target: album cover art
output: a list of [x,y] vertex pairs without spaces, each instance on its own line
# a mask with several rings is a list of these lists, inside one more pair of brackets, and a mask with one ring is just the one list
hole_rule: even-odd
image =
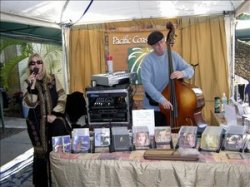
[[112,143],[114,151],[129,151],[129,150],[131,146],[131,145],[128,129],[127,127],[112,127],[112,141],[113,139]]
[[52,147],[54,152],[63,152],[63,141],[61,136],[54,136],[56,137],[52,137]]
[[96,128],[94,129],[95,139],[95,146],[98,147],[106,147],[110,145],[110,132],[109,128]]
[[202,135],[201,139],[200,148],[204,150],[213,151],[218,151],[220,150],[222,134],[222,129],[221,127],[213,126],[207,126]]
[[90,148],[90,140],[89,129],[87,128],[77,128],[72,131],[72,148],[73,152],[83,152],[81,153],[85,152],[88,152]]
[[239,151],[243,149],[244,148],[245,140],[246,134],[245,136],[246,128],[244,126],[238,125],[232,125],[228,127],[226,131],[225,136],[223,147],[224,148],[227,150],[235,151]]
[[171,139],[171,128],[169,127],[155,127],[155,142],[158,143],[170,143]]
[[129,150],[131,145],[130,144],[130,140],[129,135],[114,135],[113,138],[114,150],[116,151],[120,150],[127,151]]
[[225,138],[225,141],[224,146],[226,150],[238,150],[242,149],[244,144],[243,135],[235,134],[227,134]]
[[207,150],[215,150],[219,148],[220,142],[220,137],[219,137],[215,135],[209,134],[205,134],[202,136],[201,143],[201,148]]
[[54,152],[71,152],[71,140],[69,135],[64,135],[66,136],[58,136],[52,137],[52,147]]
[[150,145],[150,142],[149,131],[147,127],[148,126],[134,126],[133,129],[133,143],[135,147],[135,149],[148,149]]
[[170,143],[172,143],[171,128],[169,127],[155,127],[155,138],[156,148],[159,149],[170,149],[172,148],[172,144]]
[[88,136],[79,136],[77,135],[73,137],[73,149],[72,147],[73,152],[80,152],[85,153],[83,152],[88,152],[90,147],[90,137]]
[[197,127],[189,126],[182,126],[179,133],[178,144],[179,147],[184,148],[195,148],[196,146],[196,141]]
[[71,151],[71,140],[70,135],[64,135],[66,136],[62,136],[63,144],[63,151],[66,152],[70,153]]

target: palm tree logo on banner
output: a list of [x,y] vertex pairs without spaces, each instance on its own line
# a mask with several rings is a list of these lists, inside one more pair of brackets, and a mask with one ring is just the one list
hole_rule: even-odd
[[140,73],[141,65],[142,61],[146,54],[147,54],[153,50],[148,48],[135,47],[133,48],[128,48],[128,68],[130,73],[136,73],[136,79],[138,82],[138,84],[142,84],[141,79]]

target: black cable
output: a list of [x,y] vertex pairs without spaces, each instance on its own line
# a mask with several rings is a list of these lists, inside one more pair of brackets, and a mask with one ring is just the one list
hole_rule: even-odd
[[83,17],[87,12],[92,4],[94,0],[91,0],[84,12],[80,18],[76,21],[74,21],[76,22],[71,25],[74,25],[75,24],[83,18]]

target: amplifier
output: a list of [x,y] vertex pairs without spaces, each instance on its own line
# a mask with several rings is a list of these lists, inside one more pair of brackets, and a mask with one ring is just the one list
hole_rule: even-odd
[[108,86],[113,86],[119,84],[128,84],[133,81],[134,78],[135,80],[135,73],[130,73],[123,71],[120,71],[116,72],[108,74],[98,74],[92,75],[91,80],[96,82],[97,85]]
[[111,124],[114,125],[125,125],[127,126],[131,124],[132,99],[132,88],[128,83],[123,85],[117,85],[112,87],[108,87],[100,86],[86,88],[87,104],[87,108],[88,124],[95,126],[103,126]]

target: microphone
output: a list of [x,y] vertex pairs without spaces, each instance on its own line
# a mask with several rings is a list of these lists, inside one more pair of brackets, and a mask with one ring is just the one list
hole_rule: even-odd
[[[38,74],[39,70],[39,68],[35,67],[31,70],[31,74],[35,73],[33,74],[36,76]],[[33,82],[32,80],[29,84],[30,88],[31,86],[33,83]]]
[[34,67],[32,71],[32,74],[33,72],[36,76],[38,74],[39,70],[39,68],[35,67]]

